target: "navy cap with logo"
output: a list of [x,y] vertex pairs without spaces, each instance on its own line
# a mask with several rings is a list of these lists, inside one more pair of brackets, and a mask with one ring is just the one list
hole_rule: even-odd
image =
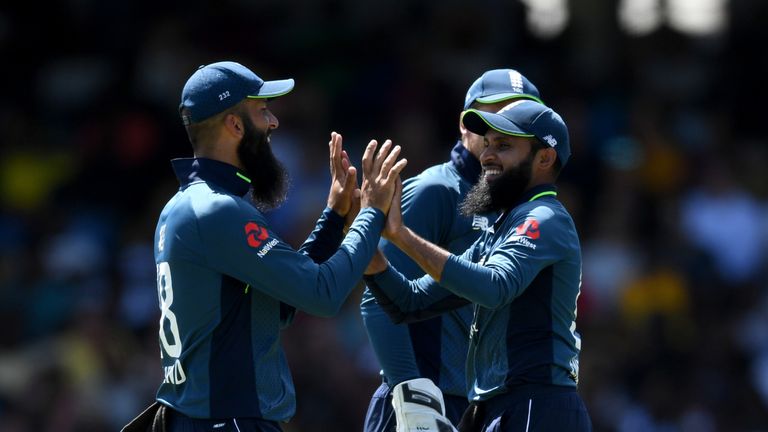
[[518,71],[511,69],[497,69],[487,71],[477,79],[474,82],[467,91],[465,99],[464,110],[469,109],[474,102],[485,103],[493,103],[518,98],[525,98],[534,100],[541,103],[539,91],[529,80]]
[[294,88],[294,79],[286,79],[266,82],[245,66],[231,61],[224,61],[200,66],[187,81],[182,91],[179,110],[186,109],[189,115],[182,116],[185,124],[200,122],[225,110],[235,105],[246,98],[274,98],[288,93]]
[[535,137],[543,143],[555,149],[561,164],[564,167],[571,154],[567,127],[560,115],[547,106],[531,100],[518,100],[510,103],[496,113],[485,112],[474,109],[470,109],[464,112],[462,119],[465,128],[471,132],[482,136],[490,129],[512,136]]

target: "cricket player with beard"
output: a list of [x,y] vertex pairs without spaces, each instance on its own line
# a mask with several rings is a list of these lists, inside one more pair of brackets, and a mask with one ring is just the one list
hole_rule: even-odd
[[[235,62],[225,61],[202,66],[190,76],[182,91],[180,113],[194,151],[194,158],[171,161],[181,187],[161,211],[154,237],[160,316],[159,339],[164,378],[157,393],[156,402],[124,430],[211,431],[281,431],[280,422],[287,422],[295,412],[295,395],[291,376],[280,342],[280,330],[289,323],[296,309],[320,316],[334,316],[358,280],[375,252],[405,159],[397,160],[400,148],[386,141],[376,153],[377,141],[369,142],[362,159],[362,185],[357,193],[356,170],[343,152],[341,135],[332,134],[330,145],[332,183],[327,206],[306,243],[296,252],[270,229],[262,211],[279,205],[285,195],[287,173],[271,152],[269,136],[280,124],[268,106],[268,100],[292,91],[294,80],[264,81],[247,68]],[[360,209],[344,237],[345,217],[353,206],[353,194],[359,194]]]
[[[591,420],[577,391],[581,337],[576,331],[576,305],[581,283],[581,254],[579,240],[572,218],[557,198],[556,179],[571,154],[567,128],[561,117],[545,105],[529,100],[515,100],[494,114],[472,109],[464,113],[462,121],[465,128],[484,137],[484,148],[479,158],[484,174],[462,203],[462,211],[467,215],[498,211],[500,215],[478,240],[461,255],[456,255],[420,237],[401,222],[398,192],[386,223],[384,236],[417,263],[428,274],[412,281],[399,272],[379,252],[366,271],[366,282],[382,307],[398,323],[428,318],[470,303],[475,307],[466,362],[469,406],[459,423],[459,431],[591,431]],[[427,411],[434,400],[429,393],[418,386],[402,388],[403,397],[395,397],[395,412],[406,412],[405,418],[412,430],[440,430],[440,426],[423,422]]]
[[[397,426],[397,416],[392,404],[393,396],[402,396],[402,391],[395,391],[397,387],[419,388],[434,395],[437,402],[442,398],[443,412],[433,414],[443,416],[453,423],[457,423],[467,407],[465,365],[473,311],[471,305],[466,305],[430,319],[402,325],[395,325],[376,302],[370,290],[366,289],[361,304],[361,312],[371,344],[381,367],[382,383],[372,396],[366,416],[364,432],[386,432],[405,431],[402,418]],[[404,181],[401,205],[403,223],[421,237],[453,253],[459,254],[471,246],[497,214],[462,214],[458,206],[481,176],[481,166],[478,158],[484,149],[483,136],[475,134],[463,127],[457,111],[458,126],[460,138],[451,149],[449,161],[431,167],[416,176]],[[514,69],[493,69],[485,72],[474,81],[465,94],[463,110],[473,108],[481,111],[496,112],[512,100],[525,99],[540,101],[538,88],[523,75]],[[426,274],[419,266],[389,241],[381,240],[380,247],[395,268],[411,280]]]

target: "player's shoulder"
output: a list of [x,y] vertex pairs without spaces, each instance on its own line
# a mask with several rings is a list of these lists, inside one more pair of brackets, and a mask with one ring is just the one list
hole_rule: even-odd
[[555,225],[563,227],[569,227],[573,225],[573,221],[571,216],[562,204],[556,198],[544,198],[522,203],[512,210],[511,217],[513,224],[523,222],[529,220],[535,220],[538,224]]
[[426,169],[416,176],[407,179],[404,183],[404,190],[412,190],[416,191],[427,190],[435,191],[439,190],[459,192],[459,182],[460,178],[454,169],[453,170],[448,162],[430,167]]
[[254,207],[243,198],[212,187],[206,183],[201,183],[190,186],[187,190],[188,196],[188,204],[195,217],[200,221],[216,223],[225,221],[233,218],[240,219],[244,217],[254,219],[263,219],[263,215]]

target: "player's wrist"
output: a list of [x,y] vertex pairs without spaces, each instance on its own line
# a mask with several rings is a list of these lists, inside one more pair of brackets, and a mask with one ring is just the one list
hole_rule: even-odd
[[414,233],[407,227],[403,225],[387,233],[386,238],[396,246],[402,250],[404,245],[408,244],[409,238],[413,236]]

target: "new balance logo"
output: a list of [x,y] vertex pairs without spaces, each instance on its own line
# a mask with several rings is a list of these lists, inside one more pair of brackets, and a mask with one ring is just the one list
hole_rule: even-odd
[[485,230],[487,229],[489,225],[489,221],[487,217],[477,215],[473,215],[472,228],[475,230]]
[[557,141],[552,135],[548,135],[544,137],[543,136],[543,140],[547,142],[551,147],[555,147],[557,145]]

